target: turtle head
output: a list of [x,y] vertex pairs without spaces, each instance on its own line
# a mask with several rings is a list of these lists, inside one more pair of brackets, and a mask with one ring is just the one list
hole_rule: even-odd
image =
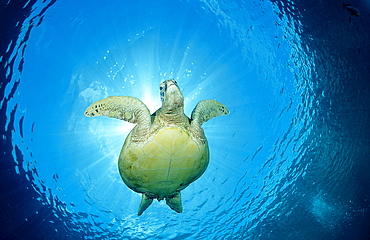
[[160,86],[160,95],[162,103],[162,109],[165,109],[167,113],[173,113],[178,111],[176,110],[182,110],[184,106],[184,98],[178,86],[176,81],[173,79],[169,80],[167,80],[161,83]]

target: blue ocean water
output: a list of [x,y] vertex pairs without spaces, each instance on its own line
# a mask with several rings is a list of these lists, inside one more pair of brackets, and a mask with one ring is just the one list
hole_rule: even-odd
[[[370,239],[370,107],[370,2],[357,0],[350,3],[338,1],[268,0],[260,1],[197,0],[86,1],[57,0],[10,0],[1,2],[1,47],[0,51],[1,73],[1,156],[0,235],[2,239]],[[176,79],[185,97],[185,112],[188,116],[199,101],[213,98],[229,107],[231,114],[213,119],[203,125],[211,151],[210,163],[205,173],[182,192],[183,214],[175,213],[162,202],[155,201],[140,217],[136,215],[141,196],[126,187],[118,173],[117,161],[120,150],[133,124],[105,117],[87,118],[82,113],[92,103],[109,96],[133,96],[142,100],[153,112],[160,107],[159,83],[170,78]],[[355,16],[348,8],[358,10],[361,16]]]

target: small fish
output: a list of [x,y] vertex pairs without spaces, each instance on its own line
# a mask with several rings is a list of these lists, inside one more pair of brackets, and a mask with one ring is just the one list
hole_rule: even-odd
[[355,17],[359,17],[361,14],[359,10],[351,4],[347,4],[343,3],[343,8],[346,9],[349,14]]

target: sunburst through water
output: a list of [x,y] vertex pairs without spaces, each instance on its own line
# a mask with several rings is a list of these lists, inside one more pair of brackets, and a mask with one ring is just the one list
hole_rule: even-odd
[[[312,3],[301,1],[226,1],[212,0],[190,1],[183,0],[137,1],[37,1],[9,0],[1,4],[1,86],[1,131],[2,135],[1,180],[1,238],[6,239],[77,239],[365,239],[369,237],[369,138],[369,69],[369,5],[364,2],[345,3],[334,1]],[[88,105],[109,96],[131,96],[142,100],[153,114],[161,105],[158,85],[165,79],[177,79],[185,98],[185,113],[189,116],[199,100],[216,99],[227,106],[231,113],[227,117],[213,119],[203,125],[211,151],[210,163],[204,175],[183,191],[183,213],[178,214],[156,201],[140,218],[136,215],[140,197],[125,186],[118,173],[117,160],[125,138],[135,125],[108,117],[86,118],[83,114]],[[345,6],[355,9],[351,14]]]

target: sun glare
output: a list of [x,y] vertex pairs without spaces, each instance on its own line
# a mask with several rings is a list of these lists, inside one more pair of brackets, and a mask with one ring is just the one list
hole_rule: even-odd
[[[160,99],[159,94],[159,91],[157,91],[158,93],[158,94],[154,94],[154,90],[152,89],[146,88],[142,95],[141,101],[147,106],[151,114],[161,107]],[[156,91],[158,87],[156,87],[155,89]]]
[[[152,89],[146,88],[141,94],[139,98],[148,108],[151,114],[155,112],[157,109],[161,107],[160,99],[159,98],[159,93],[157,97],[153,92],[155,91]],[[106,128],[109,128],[113,135],[117,134],[127,136],[131,130],[135,127],[135,124],[130,123],[122,120],[123,121],[115,121],[111,120],[113,121],[108,121],[110,122],[109,126],[106,126]]]
[[122,122],[117,126],[115,126],[115,128],[119,134],[128,135],[130,131],[134,128],[135,125],[131,123],[126,122]]

